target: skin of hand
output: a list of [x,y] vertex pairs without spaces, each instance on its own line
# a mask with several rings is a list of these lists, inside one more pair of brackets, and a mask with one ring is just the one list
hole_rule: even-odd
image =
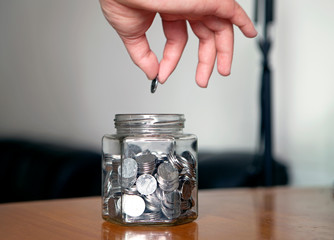
[[[226,76],[230,74],[233,52],[233,44],[234,40],[233,25],[236,25],[246,37],[255,37],[257,33],[252,22],[245,12],[237,2],[233,0],[118,0],[100,0],[101,7],[104,15],[113,28],[117,31],[134,63],[143,70],[148,79],[153,79],[158,75],[159,83],[164,83],[176,67],[188,40],[187,26],[186,21],[188,21],[192,30],[199,40],[198,59],[198,64],[196,72],[196,82],[201,87],[207,87],[216,59],[217,57],[217,70],[221,75]],[[146,32],[150,27],[157,13],[160,15],[166,40],[162,60],[159,62],[154,52],[150,49],[148,41],[146,37]]]

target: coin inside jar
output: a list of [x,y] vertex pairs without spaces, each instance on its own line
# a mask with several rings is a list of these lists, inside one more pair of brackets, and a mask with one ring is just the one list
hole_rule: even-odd
[[144,212],[145,208],[145,202],[140,196],[132,195],[128,195],[124,194],[122,197],[122,206],[124,213],[128,215],[133,217],[137,217],[141,215]]
[[164,180],[168,181],[172,181],[176,179],[178,179],[179,174],[177,169],[173,167],[173,165],[169,163],[163,163],[161,164],[160,164],[157,171],[159,176],[161,176]]
[[157,188],[157,184],[156,180],[152,175],[148,174],[141,174],[137,179],[136,184],[138,192],[144,195],[149,195],[155,192],[156,188]]
[[[134,159],[130,158],[125,158],[127,159],[124,159],[121,169],[121,176],[124,178],[131,178],[136,176],[137,175],[137,171],[138,167],[137,163]],[[120,167],[119,169],[119,174],[120,172]]]
[[183,182],[181,189],[181,195],[182,199],[186,200],[190,199],[192,193],[192,189],[191,182],[188,180],[187,180]]
[[126,158],[123,162],[118,168],[118,173],[119,173],[118,177],[118,181],[121,186],[126,188],[130,187],[135,183],[136,179],[138,166],[136,161],[134,159],[130,158]]
[[148,153],[150,154],[146,154],[140,155],[136,158],[136,160],[138,164],[138,173],[142,174],[143,173],[147,173],[152,174],[155,168],[155,165],[157,157],[155,155]]

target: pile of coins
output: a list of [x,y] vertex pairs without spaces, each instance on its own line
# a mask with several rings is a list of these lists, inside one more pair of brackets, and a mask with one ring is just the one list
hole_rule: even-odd
[[196,160],[190,152],[186,151],[181,154],[176,154],[174,151],[168,154],[157,154],[148,150],[142,151],[138,146],[132,145],[127,150],[127,158],[121,160],[114,158],[105,166],[106,172],[104,182],[104,197],[106,201],[107,211],[107,215],[111,218],[118,218],[127,222],[133,223],[140,222],[169,222],[184,216],[188,216],[197,211],[194,207],[196,203],[193,199],[197,193],[197,185]]

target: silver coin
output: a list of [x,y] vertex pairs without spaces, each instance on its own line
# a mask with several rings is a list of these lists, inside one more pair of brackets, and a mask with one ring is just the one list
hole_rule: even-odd
[[108,171],[112,171],[113,162],[111,161],[114,159],[110,158],[104,158],[103,169],[103,170]]
[[177,181],[171,184],[164,184],[160,181],[159,180],[159,185],[162,190],[166,192],[171,192],[175,190],[179,187],[179,182]]
[[168,203],[174,203],[179,204],[181,200],[181,197],[179,192],[178,191],[175,191],[171,192],[164,192],[164,201]]
[[133,185],[127,188],[124,188],[123,191],[125,194],[132,195],[139,195],[139,193],[137,189],[137,186],[135,185]]
[[173,165],[169,163],[164,163],[160,164],[157,171],[159,176],[163,179],[167,181],[175,181],[173,180],[178,179],[179,174],[177,169],[173,167]]
[[[161,217],[161,212],[159,211],[156,212],[144,213],[143,212],[142,216],[144,220],[149,221],[159,220]],[[154,238],[147,237],[147,234],[144,239],[158,239],[156,238],[152,237]],[[164,239],[166,238],[161,238]]]
[[171,209],[163,205],[161,209],[164,215],[169,219],[174,219],[179,217],[181,213],[181,206],[179,205],[174,205],[174,207],[175,208]]
[[156,188],[157,188],[157,184],[156,180],[152,175],[148,174],[141,174],[137,179],[136,184],[138,192],[144,195],[149,195],[155,192]]
[[189,164],[188,160],[183,157],[179,155],[177,155],[175,156],[180,165],[182,165],[182,167],[190,168],[188,167],[190,167]]
[[187,159],[187,160],[192,167],[195,168],[197,167],[197,162],[194,156],[188,151],[184,151],[181,155],[183,158]]
[[117,198],[117,199],[121,197],[122,194],[120,186],[119,188],[113,188],[111,192],[111,197],[113,198]]
[[158,78],[156,77],[153,81],[152,79],[151,88],[151,93],[154,93],[156,91],[158,84]]
[[132,217],[137,217],[144,213],[145,207],[145,202],[140,196],[134,195],[128,195],[124,194],[122,197],[122,209],[124,213]]
[[112,173],[111,171],[109,172],[107,172],[104,180],[104,188],[103,186],[104,191],[104,195],[105,197],[109,197],[110,195],[111,190],[113,186],[112,185],[112,181],[111,177]]
[[103,170],[110,171],[117,171],[118,167],[120,164],[120,159],[115,158],[116,157],[118,157],[116,154],[114,158],[114,156],[114,155],[109,156],[111,157],[105,157],[104,159]]
[[158,197],[157,195],[157,191],[152,194],[148,195],[146,195],[144,197],[144,201],[145,199],[146,203],[156,206],[160,206],[161,205],[161,201]]
[[118,171],[120,175],[121,173],[122,178],[132,178],[136,176],[137,174],[138,165],[136,161],[134,159],[130,158],[127,158],[123,160],[122,166],[119,166]]
[[146,208],[148,212],[160,212],[161,208],[161,204],[157,206],[149,203],[146,203]]
[[192,192],[192,188],[193,190],[191,182],[188,180],[187,180],[183,182],[181,189],[181,195],[182,199],[186,200],[190,199]]
[[172,153],[168,154],[168,159],[172,165],[178,169],[180,171],[181,171],[183,167],[182,162],[178,161],[180,160],[173,154]]
[[136,160],[138,164],[138,173],[141,174],[145,173],[152,174],[155,169],[156,165],[156,161],[157,157],[154,155],[150,153],[149,154],[145,154],[137,156],[136,159]]
[[121,210],[122,198],[121,197],[119,198],[118,199],[116,203],[116,210],[119,211]]
[[163,200],[163,190],[161,188],[157,188],[155,193],[157,197],[159,200]]
[[145,154],[137,156],[136,159],[139,165],[146,164],[150,163],[151,164],[155,163],[155,161],[157,157],[153,154],[149,153],[150,154]]
[[125,156],[128,157],[132,158],[134,157],[141,152],[142,152],[142,148],[141,150],[140,146],[133,144],[128,144],[126,149],[125,152]]

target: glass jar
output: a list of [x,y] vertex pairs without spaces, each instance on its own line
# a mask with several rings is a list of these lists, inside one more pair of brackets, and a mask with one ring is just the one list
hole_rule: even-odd
[[108,134],[103,137],[102,144],[102,217],[108,221],[125,225],[176,225],[190,222],[196,219],[198,215],[198,193],[197,170],[197,136],[183,133],[185,117],[181,114],[116,114],[115,119],[116,134]]

